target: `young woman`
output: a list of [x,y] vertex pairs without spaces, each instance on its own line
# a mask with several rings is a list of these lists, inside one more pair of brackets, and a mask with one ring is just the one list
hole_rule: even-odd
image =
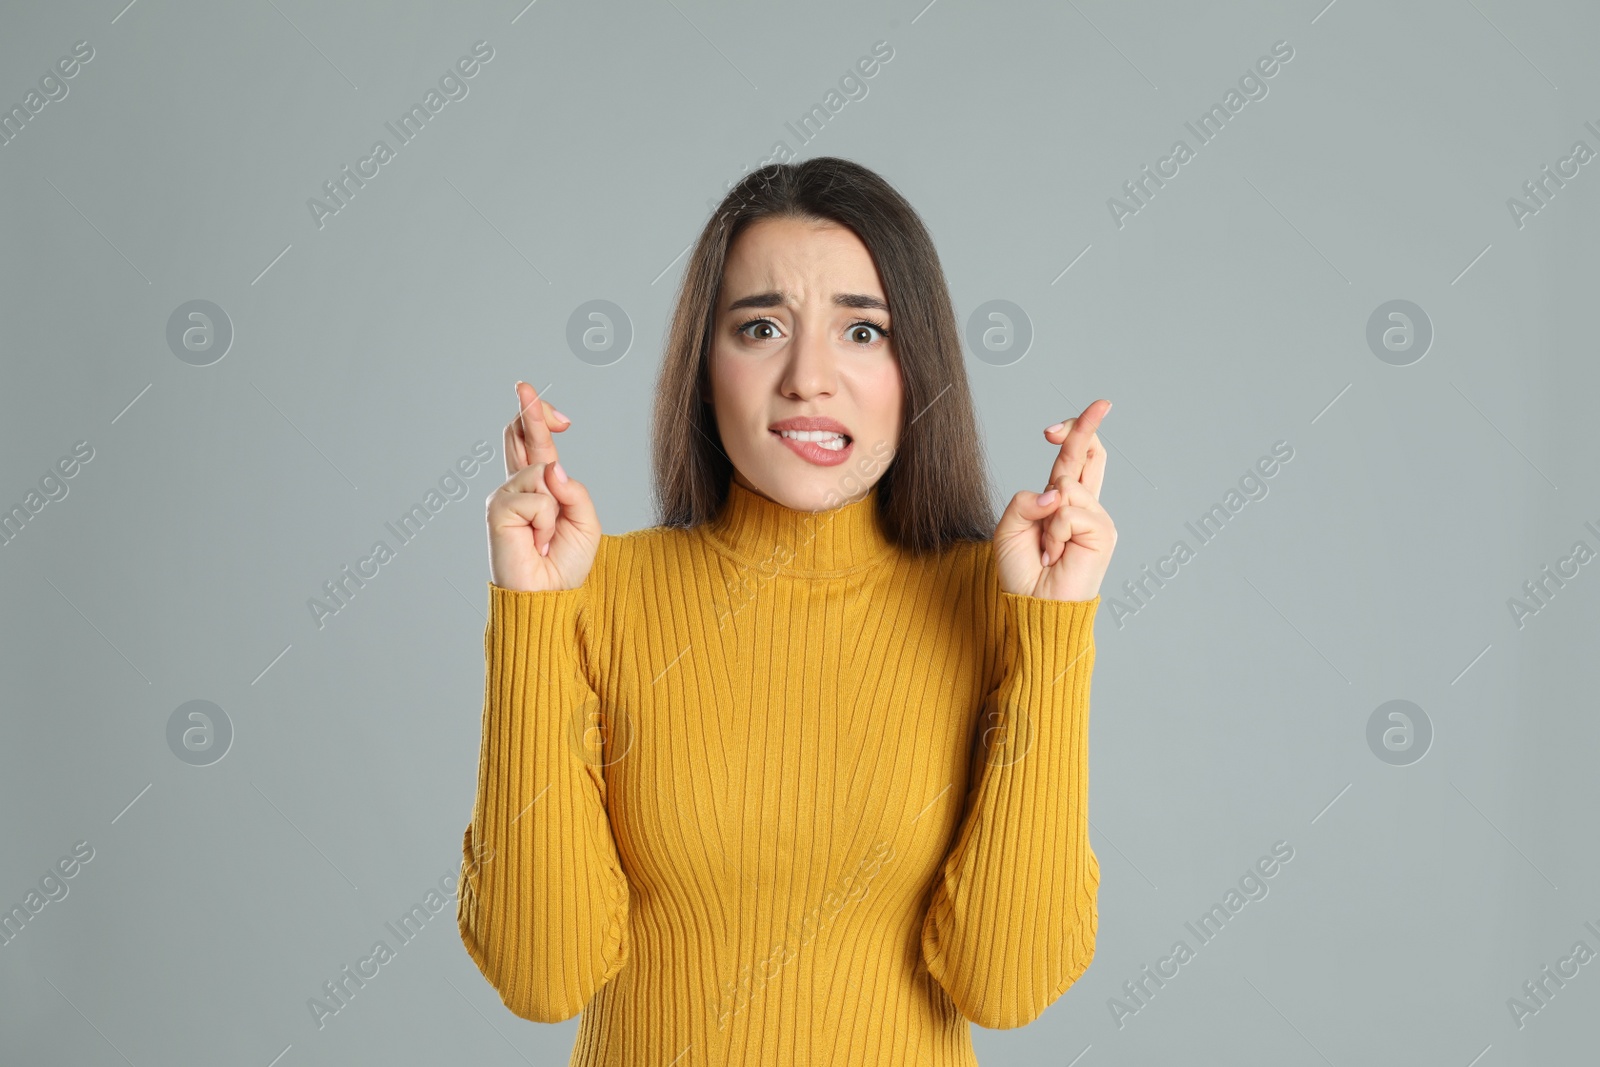
[[1055,454],[1043,492],[1018,491],[995,523],[954,315],[933,243],[912,207],[875,173],[840,158],[765,166],[735,188],[699,237],[682,284],[657,390],[652,441],[659,526],[604,535],[587,487],[562,468],[552,437],[573,424],[519,381],[519,414],[504,431],[508,480],[486,501],[491,567],[481,762],[473,816],[465,834],[457,922],[468,953],[517,1016],[555,1022],[582,1012],[572,1064],[975,1064],[968,1023],[1010,1028],[1031,1022],[1085,971],[1094,953],[1099,869],[1087,837],[1087,735],[1094,618],[1117,531],[1099,501],[1106,456],[1094,429],[1111,405],[1103,400],[1043,432]]

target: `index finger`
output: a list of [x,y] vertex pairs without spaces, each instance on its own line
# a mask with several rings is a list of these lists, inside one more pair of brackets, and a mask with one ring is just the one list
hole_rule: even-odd
[[1051,483],[1079,480],[1089,459],[1092,447],[1099,447],[1096,432],[1098,426],[1111,405],[1109,401],[1100,399],[1091,403],[1080,416],[1073,420],[1063,439],[1058,457],[1052,467]]
[[551,430],[544,420],[543,410],[545,405],[541,403],[537,390],[526,382],[519,382],[516,387],[521,407],[519,414],[528,464],[557,462],[558,457]]

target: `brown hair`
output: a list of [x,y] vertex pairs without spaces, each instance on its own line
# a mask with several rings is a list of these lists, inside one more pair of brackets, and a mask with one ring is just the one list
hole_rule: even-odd
[[879,480],[878,515],[889,538],[911,554],[941,550],[958,541],[991,541],[995,527],[985,463],[964,366],[959,330],[938,256],[926,227],[911,205],[878,174],[854,162],[836,157],[818,157],[800,163],[767,165],[749,174],[728,193],[697,239],[680,284],[654,401],[652,443],[656,504],[660,525],[690,527],[713,519],[727,495],[734,468],[724,451],[710,405],[710,345],[728,251],[739,234],[757,220],[775,217],[835,222],[852,230],[867,247],[878,270],[893,320],[893,348],[900,366],[904,395],[898,450]]

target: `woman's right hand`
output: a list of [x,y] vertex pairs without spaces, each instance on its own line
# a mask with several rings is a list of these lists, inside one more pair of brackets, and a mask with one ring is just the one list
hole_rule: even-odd
[[505,459],[509,478],[486,501],[492,584],[512,591],[546,591],[578,588],[585,582],[596,556],[602,534],[597,514],[586,487],[566,476],[558,460],[547,415],[558,418],[557,433],[572,425],[537,395],[530,384],[517,382],[519,414],[505,429]]

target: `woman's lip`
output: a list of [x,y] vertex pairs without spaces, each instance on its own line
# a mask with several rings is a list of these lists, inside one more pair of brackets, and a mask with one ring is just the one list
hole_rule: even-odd
[[[808,420],[785,420],[783,424],[775,424],[769,427],[769,431],[776,433],[791,431],[805,432],[816,431],[835,433],[848,438],[852,436],[844,426],[832,420],[821,421],[820,424],[804,425],[803,422]],[[792,423],[803,423],[797,425]]]
[[850,456],[854,442],[847,435],[845,445],[837,450],[829,450],[814,442],[785,437],[777,431],[768,431],[792,451],[806,461],[819,466],[834,466],[844,462]]

